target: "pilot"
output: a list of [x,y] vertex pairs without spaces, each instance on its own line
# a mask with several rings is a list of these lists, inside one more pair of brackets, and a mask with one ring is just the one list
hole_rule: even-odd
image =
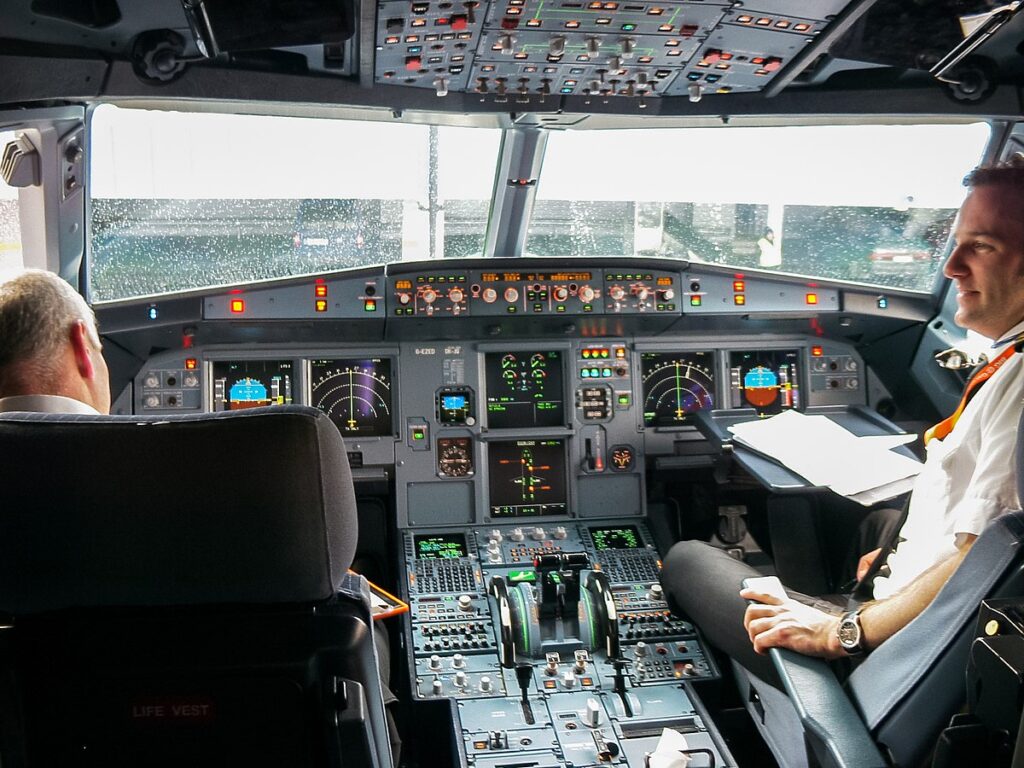
[[[988,364],[972,377],[962,411],[933,428],[926,436],[927,459],[915,483],[906,518],[886,562],[891,574],[873,579],[873,600],[847,611],[838,605],[790,591],[787,597],[756,589],[740,589],[743,580],[761,574],[718,549],[699,541],[679,541],[666,556],[662,579],[670,603],[702,627],[709,641],[766,681],[778,685],[778,678],[765,654],[770,647],[783,647],[829,660],[868,652],[888,639],[928,606],[990,521],[1006,512],[1020,509],[1014,475],[1015,438],[1022,407],[1024,364],[1014,345],[1024,330],[1024,163],[1018,161],[975,169],[964,181],[969,191],[954,228],[955,247],[943,271],[954,282],[958,307],[954,322],[993,341]],[[879,548],[861,557],[856,576],[878,571]]]
[[109,381],[94,314],[83,298],[66,282],[53,273],[36,270],[28,270],[0,285],[0,411],[26,411],[64,413],[107,414],[110,406]]

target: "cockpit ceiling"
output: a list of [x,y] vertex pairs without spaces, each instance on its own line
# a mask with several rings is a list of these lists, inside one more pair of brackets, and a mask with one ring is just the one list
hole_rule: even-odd
[[[662,103],[692,104],[705,98],[723,106],[746,96],[774,97],[785,89],[845,90],[926,84],[965,104],[984,100],[999,84],[1013,84],[1021,73],[1017,49],[1024,18],[1015,18],[1018,2],[1001,7],[988,0],[935,0],[910,4],[896,0],[609,0],[379,0],[360,4],[355,0],[251,0],[96,0],[83,4],[54,0],[14,0],[4,4],[0,56],[61,58],[129,63],[140,87],[169,85],[200,69],[243,78],[238,98],[254,101],[246,76],[308,75],[320,82],[303,101],[318,102],[319,89],[334,82],[345,92],[373,92],[396,107],[439,110],[591,113],[645,110],[668,114]],[[126,93],[117,70],[104,80],[115,96]],[[956,61],[943,72],[934,71],[952,53]],[[987,28],[965,43],[973,28],[987,24]],[[271,81],[269,100],[278,91]]]

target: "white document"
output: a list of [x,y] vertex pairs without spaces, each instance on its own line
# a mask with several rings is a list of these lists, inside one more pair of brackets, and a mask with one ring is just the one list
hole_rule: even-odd
[[921,463],[915,459],[892,452],[891,448],[913,441],[914,435],[857,437],[825,416],[804,414],[791,410],[766,419],[737,424],[729,428],[738,443],[779,462],[815,486],[823,486],[866,505],[898,495],[922,469]]

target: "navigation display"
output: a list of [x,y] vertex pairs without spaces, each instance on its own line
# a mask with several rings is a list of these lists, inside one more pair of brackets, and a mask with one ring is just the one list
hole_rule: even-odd
[[565,426],[562,357],[558,351],[517,351],[504,353],[487,353],[485,357],[488,426],[493,429],[527,427],[542,427]]
[[522,517],[552,515],[564,515],[568,513],[567,496],[565,442],[561,439],[517,440],[491,442],[488,446],[489,486],[489,504],[492,517]]
[[713,352],[644,352],[641,356],[642,381],[644,404],[644,426],[678,426],[686,423],[689,415],[701,410],[714,409],[715,375],[715,357]]
[[342,358],[342,359],[310,360],[311,404],[325,412],[338,427],[344,436],[373,437],[388,436],[394,433],[393,421],[391,360],[386,358]]
[[634,549],[642,547],[639,531],[635,526],[624,526],[622,527],[613,527],[591,528],[590,531],[596,550],[601,551],[609,549]]
[[730,408],[755,408],[759,416],[769,416],[791,409],[801,408],[799,381],[800,354],[798,350],[763,350],[759,351],[734,351],[729,353],[730,377]]
[[293,400],[292,388],[293,382],[293,361],[251,360],[247,361],[213,361],[213,378],[212,407],[214,411],[234,410],[266,406],[291,404]]
[[463,558],[467,556],[466,538],[462,533],[450,533],[448,534],[416,535],[414,541],[416,559],[426,560],[431,559],[452,559]]

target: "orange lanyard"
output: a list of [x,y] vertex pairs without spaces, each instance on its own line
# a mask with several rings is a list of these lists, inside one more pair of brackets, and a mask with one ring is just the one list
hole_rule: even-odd
[[1017,343],[1022,337],[1018,336],[993,360],[988,363],[969,380],[962,397],[956,409],[950,416],[927,430],[923,438],[926,445],[933,439],[943,439],[951,432],[968,403],[981,387],[1017,350]]

